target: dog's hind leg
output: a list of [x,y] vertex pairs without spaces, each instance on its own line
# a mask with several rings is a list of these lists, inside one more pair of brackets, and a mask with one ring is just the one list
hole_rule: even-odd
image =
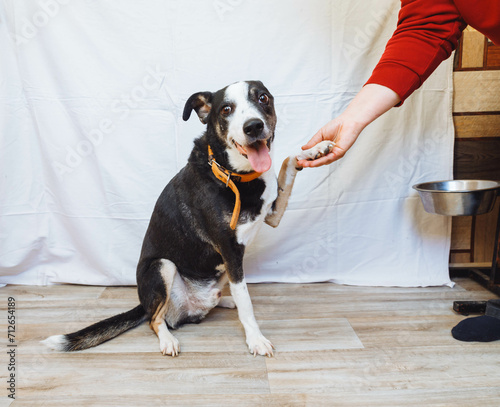
[[235,302],[232,297],[228,296],[223,296],[225,297],[221,297],[217,305],[217,307],[221,308],[225,308],[232,309],[236,308],[236,306]]
[[[217,304],[216,307],[223,308],[233,309],[236,308],[236,304],[231,296],[223,296],[221,295]],[[222,275],[219,280],[218,285],[219,286],[221,291],[225,286],[227,284],[228,280],[227,274],[224,266],[220,265],[217,269]]]
[[[178,272],[175,264],[168,260],[163,259],[159,261],[160,265],[157,272],[161,275],[161,279],[156,279],[156,287],[151,287],[154,296],[155,291],[160,297],[152,298],[150,312],[151,317],[150,322],[150,327],[158,335],[160,346],[160,350],[163,355],[170,355],[174,357],[178,355],[180,351],[179,341],[169,332],[165,319],[169,306],[174,278]],[[157,267],[159,266],[154,264],[149,267]]]

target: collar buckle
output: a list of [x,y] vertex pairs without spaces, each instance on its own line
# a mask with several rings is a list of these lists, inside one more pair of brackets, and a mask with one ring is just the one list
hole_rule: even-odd
[[208,161],[208,165],[213,168],[214,163],[218,168],[221,173],[224,174],[225,178],[226,178],[225,182],[225,186],[228,187],[231,180],[233,173],[223,167],[216,161],[215,160],[212,155],[210,155]]
[[224,173],[227,177],[225,184],[226,188],[229,186],[229,183],[231,179],[231,172],[230,172],[226,170],[225,172],[224,170]]

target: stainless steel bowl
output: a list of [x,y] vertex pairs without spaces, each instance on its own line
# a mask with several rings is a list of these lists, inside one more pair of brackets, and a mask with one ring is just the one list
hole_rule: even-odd
[[422,183],[413,186],[414,189],[418,191],[424,206],[425,211],[429,213],[452,216],[465,216],[485,214],[489,212],[493,209],[496,197],[500,190],[500,182],[485,180],[452,180],[448,181],[442,181]]

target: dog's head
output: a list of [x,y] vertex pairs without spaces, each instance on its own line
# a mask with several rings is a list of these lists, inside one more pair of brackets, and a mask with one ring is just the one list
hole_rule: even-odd
[[192,110],[195,110],[201,122],[207,125],[208,134],[214,134],[225,147],[231,166],[238,171],[249,171],[266,172],[271,166],[271,158],[269,153],[276,125],[276,115],[274,107],[274,98],[263,84],[259,81],[246,81],[232,84],[214,93],[208,92],[199,92],[192,95],[186,103],[183,114],[183,119],[188,121]]

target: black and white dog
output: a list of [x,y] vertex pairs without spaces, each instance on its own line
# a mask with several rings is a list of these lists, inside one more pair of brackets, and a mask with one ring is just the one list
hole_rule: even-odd
[[[71,334],[51,336],[43,342],[53,349],[65,351],[83,350],[109,340],[147,320],[159,339],[161,354],[175,356],[180,352],[179,341],[168,331],[187,323],[198,323],[216,306],[231,308],[237,307],[239,318],[245,330],[247,346],[252,354],[273,356],[273,345],[262,334],[256,321],[242,266],[245,248],[255,236],[264,221],[276,228],[284,212],[297,171],[297,159],[312,159],[327,154],[332,146],[332,142],[323,142],[311,149],[287,158],[284,162],[277,181],[272,165],[270,153],[277,121],[273,97],[260,81],[237,82],[214,93],[200,91],[189,98],[184,108],[183,119],[188,120],[193,109],[206,127],[205,133],[196,140],[187,164],[167,185],[157,201],[145,236],[137,269],[137,282],[140,305],[129,311],[102,321]],[[221,289],[229,282],[232,297],[221,297]]]

